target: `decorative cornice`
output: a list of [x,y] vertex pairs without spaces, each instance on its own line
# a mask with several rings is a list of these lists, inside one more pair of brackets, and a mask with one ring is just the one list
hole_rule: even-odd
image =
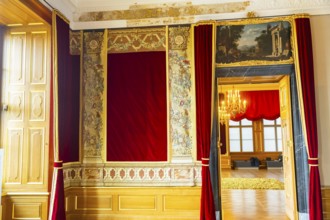
[[216,14],[232,12],[241,11],[245,9],[249,4],[248,0],[243,2],[226,3],[214,4],[210,4],[194,5],[190,2],[183,4],[184,3],[179,4],[177,3],[157,5],[142,5],[138,6],[136,5],[130,6],[128,10],[103,11],[75,13],[74,20],[76,22],[102,21],[115,20],[132,20],[161,18],[174,17],[182,17],[199,15],[212,14]]
[[[260,17],[280,16],[307,13],[311,15],[319,15],[330,14],[330,0],[261,0],[239,1],[234,2],[227,0],[208,0],[204,1],[200,0],[182,2],[178,3],[174,1],[170,0],[165,1],[161,0],[156,4],[140,4],[134,1],[118,1],[109,3],[109,1],[59,0],[46,0],[52,7],[62,12],[70,21],[71,28],[76,30],[81,29],[101,29],[134,27],[181,24],[191,24],[206,20],[222,20],[247,18],[247,13],[253,11]],[[45,0],[39,0],[45,4]]]

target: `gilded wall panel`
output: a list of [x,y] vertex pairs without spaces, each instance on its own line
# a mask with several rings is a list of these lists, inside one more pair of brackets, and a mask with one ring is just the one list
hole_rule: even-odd
[[7,195],[3,197],[2,217],[1,219],[6,220],[12,219],[13,220],[21,220],[25,219],[36,220],[43,220],[47,219],[48,209],[48,204],[49,200],[48,195],[39,194],[35,194],[32,192],[27,194],[23,193],[16,193],[13,195]]
[[111,212],[112,208],[113,201],[112,195],[107,195],[103,196],[99,195],[90,196],[92,195],[87,196],[83,195],[78,195],[76,196],[75,197],[75,206],[76,210],[91,210],[89,211],[98,210],[110,210]]
[[155,200],[157,199],[156,196],[152,195],[119,195],[119,211],[128,210],[132,210],[130,211],[137,210],[145,210],[143,211],[150,210],[156,210],[157,201]]
[[39,204],[35,203],[19,204],[21,203],[13,203],[13,207],[12,216],[13,219],[25,219],[23,218],[32,219],[40,219],[43,217],[41,216],[42,210],[42,205],[40,202]]
[[160,28],[150,28],[128,29],[112,30],[108,30],[108,47],[107,49],[108,53],[126,53],[135,52],[158,51],[166,51],[166,30],[164,26]]
[[201,187],[165,187],[160,187],[70,187],[65,190],[66,202],[67,207],[66,216],[68,220],[78,219],[83,220],[106,220],[110,219],[115,220],[123,219],[127,220],[146,219],[156,219],[169,220],[173,219],[188,220],[195,220],[199,219],[200,211],[200,201]]
[[[165,195],[164,198],[164,204],[163,209],[166,211],[178,211],[182,210],[193,211],[199,211],[200,209],[200,195],[189,195],[182,197],[183,196],[171,195]],[[176,204],[180,204],[180,208],[178,205]]]

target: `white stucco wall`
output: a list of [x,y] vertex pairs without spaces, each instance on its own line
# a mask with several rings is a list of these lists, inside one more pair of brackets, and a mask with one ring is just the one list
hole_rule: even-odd
[[321,181],[321,186],[330,186],[330,25],[329,27],[330,19],[330,15],[324,15],[320,16],[312,16],[310,20],[311,21],[312,39],[313,47],[315,83],[317,122],[318,135]]

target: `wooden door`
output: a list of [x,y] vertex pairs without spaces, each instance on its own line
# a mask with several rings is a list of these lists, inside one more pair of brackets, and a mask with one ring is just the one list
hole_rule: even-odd
[[1,142],[5,152],[4,165],[3,188],[5,192],[48,192],[48,164],[49,116],[50,66],[50,44],[49,27],[33,26],[31,27],[22,27],[10,28],[6,34],[4,49],[4,64],[2,80]]
[[298,219],[296,191],[295,165],[294,158],[293,131],[292,130],[291,104],[290,95],[290,80],[289,76],[286,76],[279,82],[280,106],[281,125],[282,131],[282,135],[283,157],[283,168],[285,188],[285,200],[286,214],[291,220]]

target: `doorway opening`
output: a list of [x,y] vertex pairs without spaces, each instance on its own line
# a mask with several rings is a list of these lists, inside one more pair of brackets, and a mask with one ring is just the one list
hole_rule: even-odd
[[[284,203],[286,215],[292,219],[297,219],[299,214],[297,210],[307,210],[307,199],[306,192],[300,190],[301,187],[307,189],[307,181],[308,166],[305,164],[303,159],[306,158],[306,153],[301,146],[294,146],[303,142],[295,135],[301,133],[298,102],[294,70],[292,65],[282,65],[284,66],[258,67],[216,68],[216,75],[219,81],[218,92],[220,92],[221,86],[228,85],[233,85],[237,86],[245,84],[250,87],[255,84],[261,87],[265,86],[267,87],[269,83],[274,83],[280,85],[281,80],[285,79],[287,87],[280,93],[281,99],[289,103],[287,112],[283,112],[285,119],[281,129],[286,132],[291,130],[291,139],[290,136],[283,135],[284,141],[286,143],[291,143],[285,148],[288,149],[285,153],[291,152],[288,158],[285,156],[287,163],[283,167],[283,180],[285,182],[285,193],[269,196],[269,192],[265,193],[265,198],[270,198],[271,201],[277,200],[280,204]],[[246,218],[246,213],[253,213],[254,208],[252,204],[261,203],[267,204],[272,202],[268,201],[259,202],[255,201],[249,201],[250,205],[246,207],[240,203],[236,203],[249,197],[246,195],[240,195],[230,194],[231,198],[238,197],[243,197],[241,199],[232,204],[236,206],[235,209],[240,207],[246,209],[244,212]],[[228,195],[224,194],[224,190],[221,190],[222,210],[222,216],[227,215],[226,210],[225,201]],[[230,154],[227,153],[221,156],[221,168],[231,162]],[[277,214],[280,207],[273,204],[273,207],[278,207],[271,216],[281,220]],[[286,118],[288,113],[292,114],[291,118]],[[288,186],[288,180],[295,182]],[[291,205],[287,203],[288,197],[290,197]],[[222,177],[225,172],[220,172],[220,177]],[[247,191],[251,194],[251,189]],[[246,171],[243,175],[247,175]],[[295,136],[292,135],[294,131]],[[289,168],[290,172],[287,171]]]

